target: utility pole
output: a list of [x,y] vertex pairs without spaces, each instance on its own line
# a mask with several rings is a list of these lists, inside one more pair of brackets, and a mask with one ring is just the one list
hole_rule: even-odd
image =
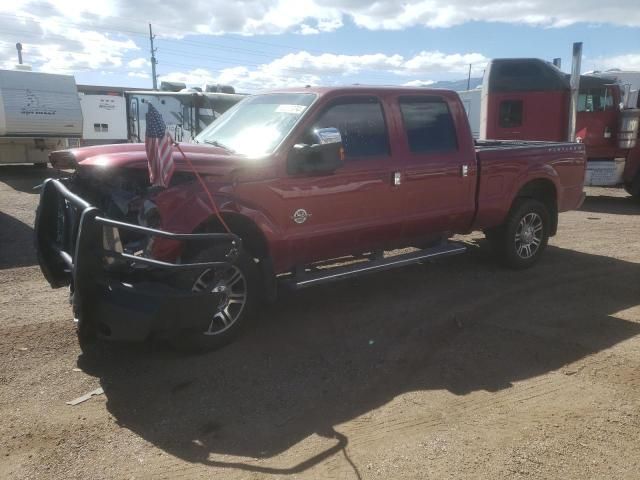
[[149,31],[150,49],[151,57],[150,59],[152,71],[152,75],[153,89],[157,91],[157,79],[156,70],[157,60],[155,56],[156,48],[154,48],[154,41],[155,35],[153,35],[151,22],[149,25]]
[[468,78],[467,85],[467,90],[470,90],[470,82],[471,76],[472,64],[469,64]]

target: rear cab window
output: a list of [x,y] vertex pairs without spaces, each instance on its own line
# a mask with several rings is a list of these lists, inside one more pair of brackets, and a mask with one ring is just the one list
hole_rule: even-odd
[[382,105],[379,98],[371,96],[361,96],[359,97],[344,97],[333,101],[324,110],[313,124],[311,129],[336,127],[341,133],[346,162],[359,161],[390,156],[390,147],[389,136]]
[[500,103],[499,110],[499,126],[502,128],[513,128],[522,126],[523,120],[523,100],[505,100]]
[[434,96],[404,96],[398,98],[403,127],[410,152],[418,155],[431,154],[440,154],[457,152],[458,148],[457,131],[447,103],[442,97]]

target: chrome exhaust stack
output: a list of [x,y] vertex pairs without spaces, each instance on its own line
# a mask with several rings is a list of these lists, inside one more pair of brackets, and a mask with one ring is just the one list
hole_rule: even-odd
[[581,69],[582,47],[582,42],[575,42],[573,45],[572,66],[570,80],[570,105],[569,112],[568,135],[567,141],[572,142],[576,142],[576,124],[577,108],[579,92],[580,75]]

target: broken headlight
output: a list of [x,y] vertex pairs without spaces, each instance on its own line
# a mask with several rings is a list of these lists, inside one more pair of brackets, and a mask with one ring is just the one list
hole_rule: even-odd
[[143,204],[139,211],[138,216],[138,221],[139,225],[150,228],[158,229],[161,225],[161,219],[159,210],[156,204],[150,200],[144,200]]

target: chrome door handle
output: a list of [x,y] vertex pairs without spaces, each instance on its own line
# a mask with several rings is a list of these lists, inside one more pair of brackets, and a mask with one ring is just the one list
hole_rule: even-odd
[[463,177],[467,177],[469,169],[467,165],[462,165],[461,168],[461,176]]
[[401,185],[402,179],[401,172],[394,172],[392,182],[394,186],[398,186]]

